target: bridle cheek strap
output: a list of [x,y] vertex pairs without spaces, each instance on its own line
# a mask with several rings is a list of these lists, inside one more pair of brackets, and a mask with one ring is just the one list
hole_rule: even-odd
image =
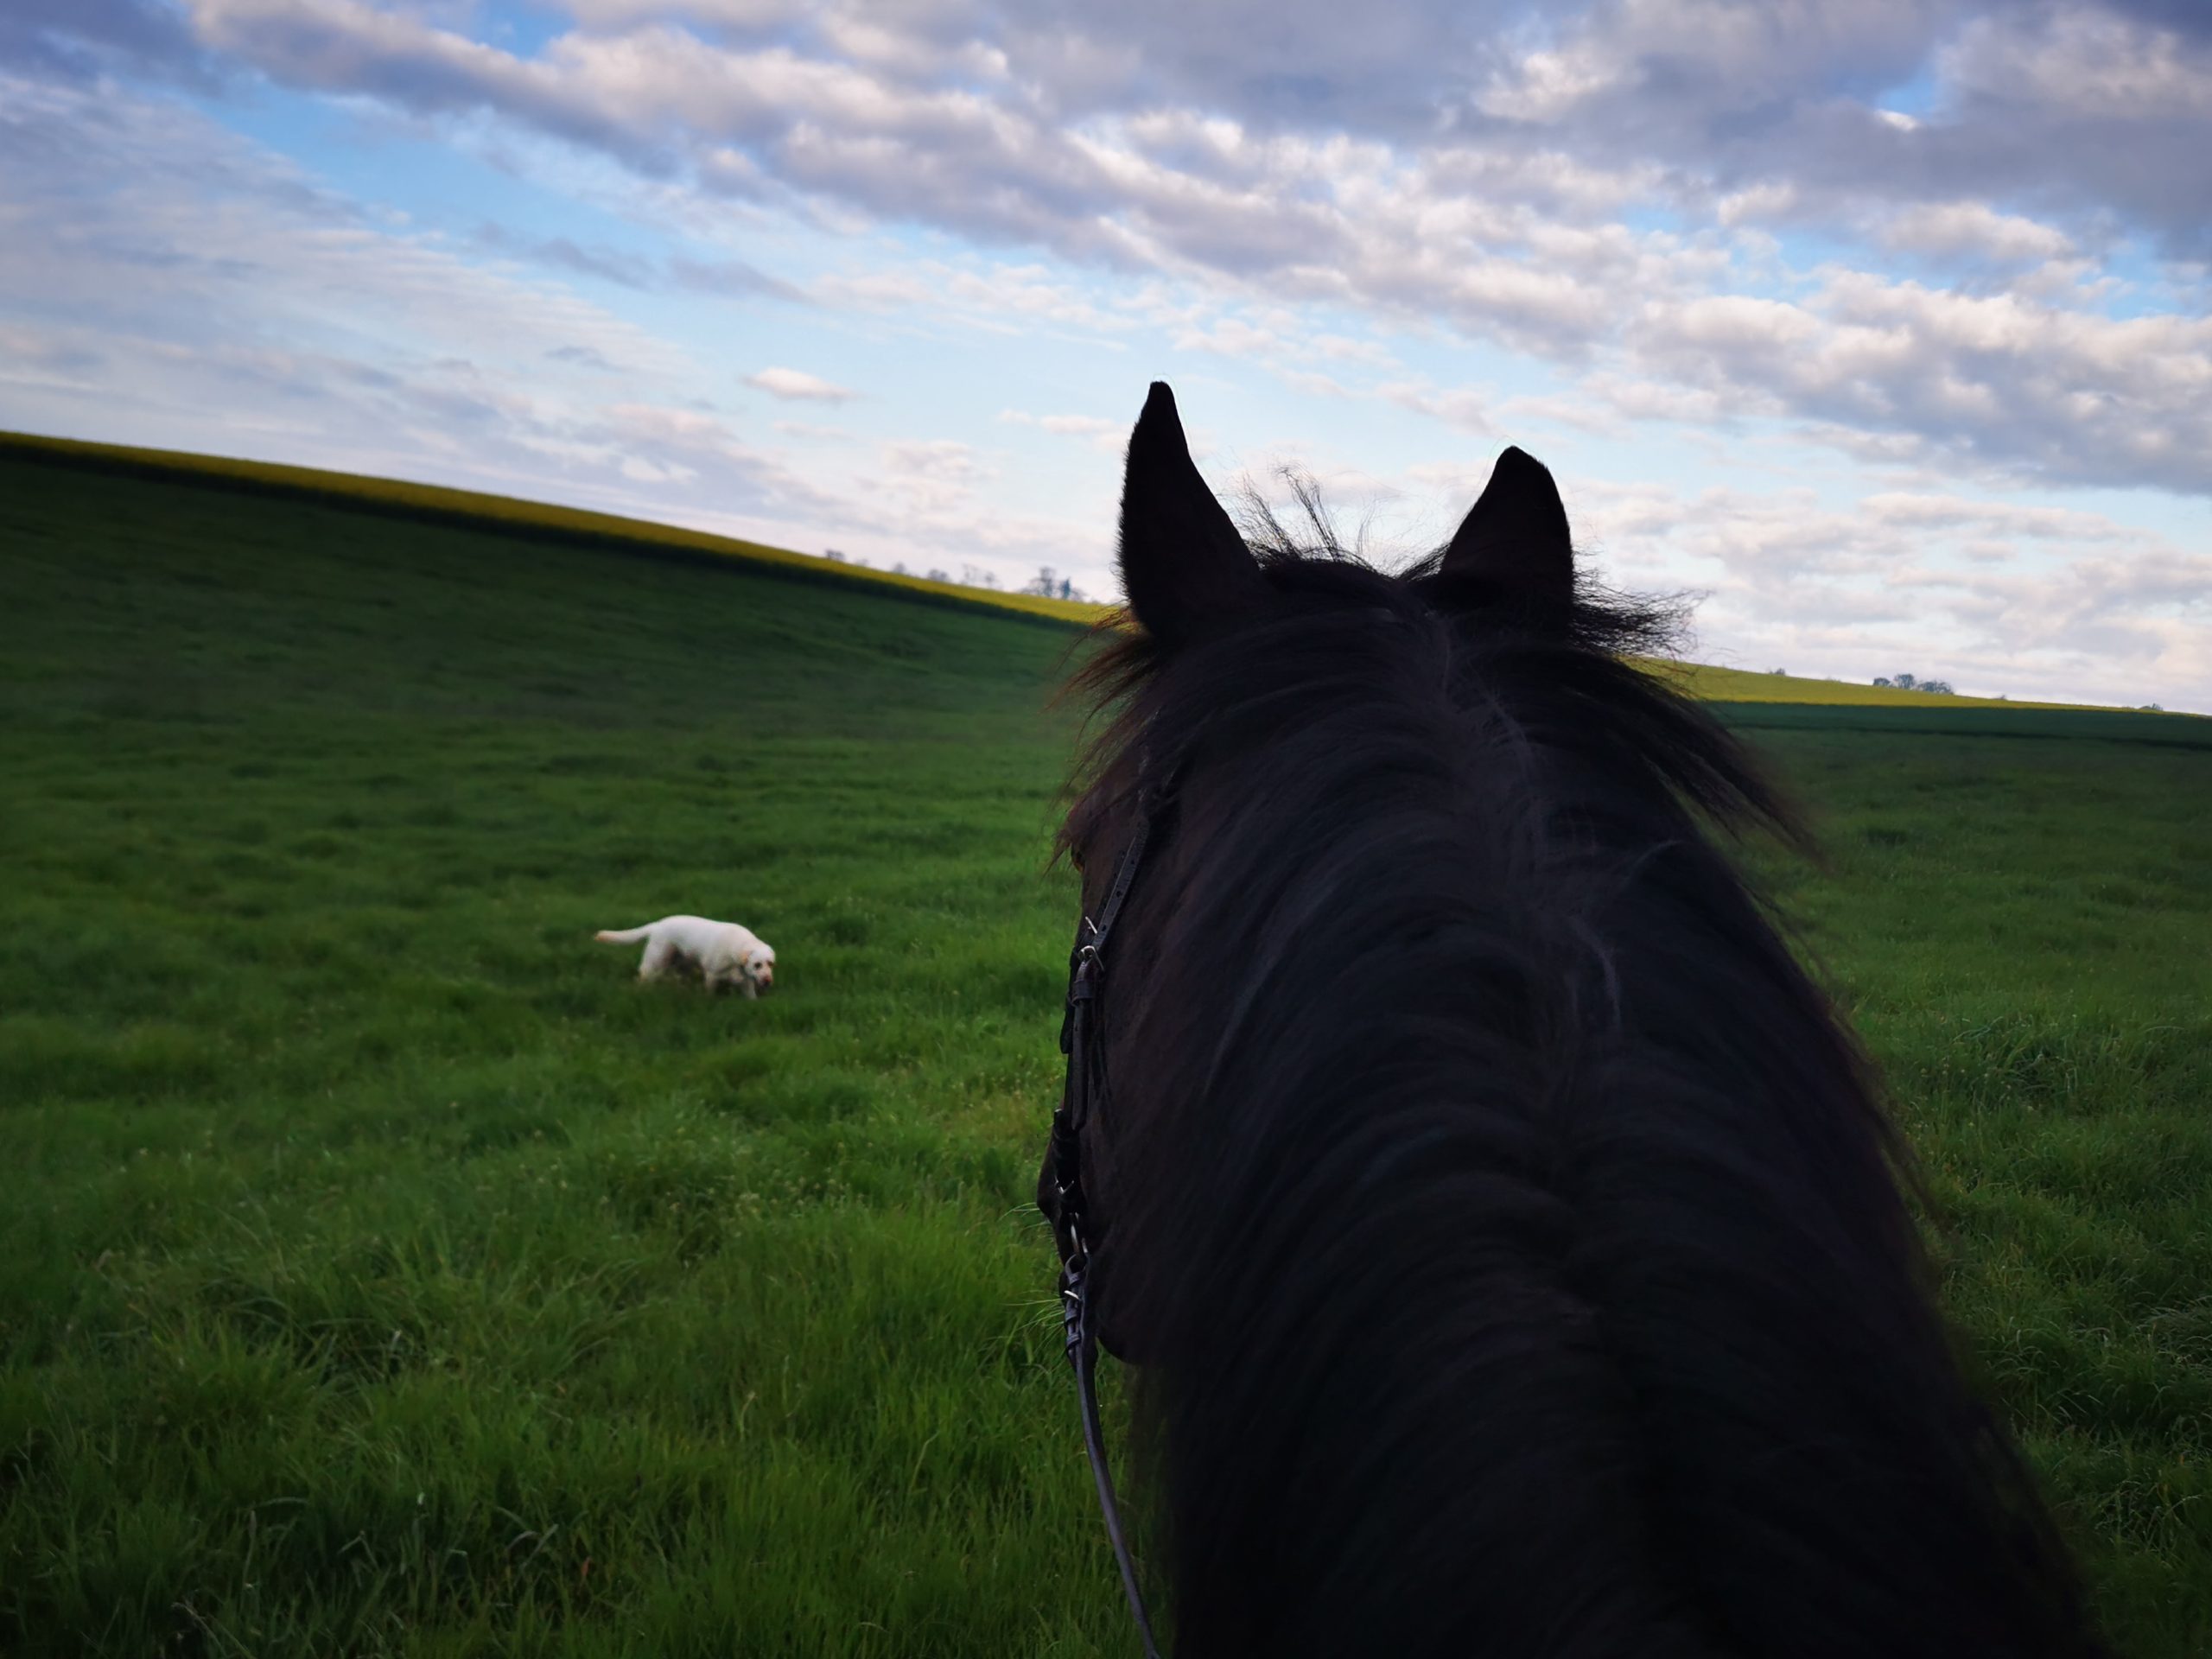
[[1062,1269],[1061,1283],[1067,1351],[1077,1379],[1084,1444],[1107,1531],[1146,1659],[1160,1659],[1133,1556],[1121,1525],[1117,1500],[1104,1446],[1094,1376],[1096,1338],[1088,1323],[1086,1294],[1088,1260],[1080,1254]]
[[1151,818],[1145,813],[1123,855],[1098,920],[1083,918],[1071,959],[1070,981],[1060,1045],[1068,1062],[1062,1103],[1053,1115],[1049,1154],[1058,1207],[1053,1226],[1062,1262],[1059,1283],[1066,1352],[1077,1379],[1085,1446],[1105,1523],[1146,1659],[1160,1659],[1134,1559],[1124,1535],[1101,1428],[1095,1383],[1096,1333],[1090,1322],[1089,1290],[1090,1263],[1079,1137],[1106,1085],[1103,1053],[1096,1039],[1097,995],[1105,968],[1103,951],[1150,839]]

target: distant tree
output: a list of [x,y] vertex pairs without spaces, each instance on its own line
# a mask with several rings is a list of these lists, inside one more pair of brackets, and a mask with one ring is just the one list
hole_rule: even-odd
[[1897,689],[1910,690],[1915,689],[1916,683],[1915,677],[1909,673],[1900,673],[1894,677],[1894,684]]
[[1938,695],[1954,695],[1953,687],[1946,681],[1936,679],[1920,681],[1916,689],[1925,693]]
[[834,548],[825,548],[823,556],[826,560],[835,563],[845,563],[846,556],[840,550]]
[[896,562],[891,567],[892,573],[902,575],[910,575],[907,568],[903,562]]
[[1894,683],[1889,677],[1875,677],[1872,683],[1874,687],[1880,688],[1891,688]]
[[1052,566],[1040,567],[1036,575],[1020,590],[1024,594],[1051,598],[1058,596],[1061,582]]
[[2144,711],[2157,712],[2163,712],[2162,705],[2153,702],[2142,706]]
[[1789,671],[1783,667],[1776,667],[1768,671],[1770,675],[1777,677],[1787,677]]
[[926,574],[926,580],[938,583],[950,583],[950,578],[943,569],[932,568]]

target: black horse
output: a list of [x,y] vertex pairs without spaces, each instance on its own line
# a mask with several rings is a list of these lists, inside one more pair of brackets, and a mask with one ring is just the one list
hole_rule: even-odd
[[[1119,556],[1132,619],[1084,670],[1082,688],[1110,716],[1064,832],[1091,917],[1117,913],[1077,1056],[1092,1310],[1108,1349],[1143,1366],[1136,1401],[1180,1655],[1883,1658],[2098,1654],[2072,1569],[2021,1459],[1962,1378],[1905,1193],[1904,1157],[1856,1044],[1709,831],[1798,830],[1786,806],[1719,724],[1628,660],[1662,643],[1669,618],[1577,577],[1563,505],[1546,468],[1510,448],[1450,545],[1402,576],[1278,535],[1248,546],[1192,466],[1168,388],[1156,384],[1129,442]],[[1050,1160],[1039,1202],[1059,1205]]]

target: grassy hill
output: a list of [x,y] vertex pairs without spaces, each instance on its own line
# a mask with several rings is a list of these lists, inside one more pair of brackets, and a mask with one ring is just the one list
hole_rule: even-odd
[[652,521],[471,491],[280,464],[0,431],[0,454],[13,454],[48,466],[343,505],[362,512],[460,527],[524,532],[537,539],[617,550],[639,555],[741,561],[764,574],[1028,616],[1058,623],[1090,624],[1105,613],[1099,605],[942,582]]
[[[1053,1043],[1071,893],[1045,853],[1071,734],[1045,698],[1077,635],[963,602],[910,602],[719,556],[636,559],[551,526],[368,512],[322,493],[195,488],[141,469],[92,471],[19,450],[0,454],[0,557],[10,639],[0,664],[0,1158],[12,1173],[0,1245],[0,1653],[1120,1655],[1130,1637],[1094,1512],[1050,1301],[1052,1251],[1025,1206],[1058,1069]],[[2082,1546],[2120,1652],[2182,1656],[2212,1649],[2212,761],[2197,721],[1734,705],[1824,821],[1827,868],[1759,859],[1861,1019],[1931,1174],[1954,1310]],[[743,919],[779,947],[779,990],[757,1004],[634,985],[635,955],[589,935],[678,909]]]
[[[759,543],[643,520],[490,494],[280,464],[0,432],[0,454],[13,454],[51,466],[349,505],[359,511],[459,527],[520,531],[537,537],[652,556],[738,560],[786,577],[1012,613],[1058,623],[1090,625],[1109,613],[1106,606],[959,586],[850,564]],[[2056,708],[2070,706],[1964,697],[1696,664],[1668,664],[1663,670],[1692,695],[1716,701],[1892,707]]]

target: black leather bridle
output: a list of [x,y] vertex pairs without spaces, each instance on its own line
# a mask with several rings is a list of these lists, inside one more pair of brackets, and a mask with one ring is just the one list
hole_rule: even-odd
[[1060,1044],[1068,1064],[1062,1102],[1053,1115],[1048,1155],[1048,1175],[1058,1203],[1052,1221],[1062,1264],[1059,1280],[1066,1351],[1077,1379],[1086,1449],[1107,1529],[1147,1659],[1160,1659],[1145,1602],[1122,1527],[1101,1430],[1094,1378],[1096,1338],[1090,1322],[1088,1205],[1083,1182],[1080,1135],[1106,1090],[1104,1058],[1097,1039],[1097,999],[1106,965],[1104,952],[1153,832],[1150,810],[1141,809],[1136,829],[1121,859],[1097,920],[1083,917],[1071,957],[1069,985]]

